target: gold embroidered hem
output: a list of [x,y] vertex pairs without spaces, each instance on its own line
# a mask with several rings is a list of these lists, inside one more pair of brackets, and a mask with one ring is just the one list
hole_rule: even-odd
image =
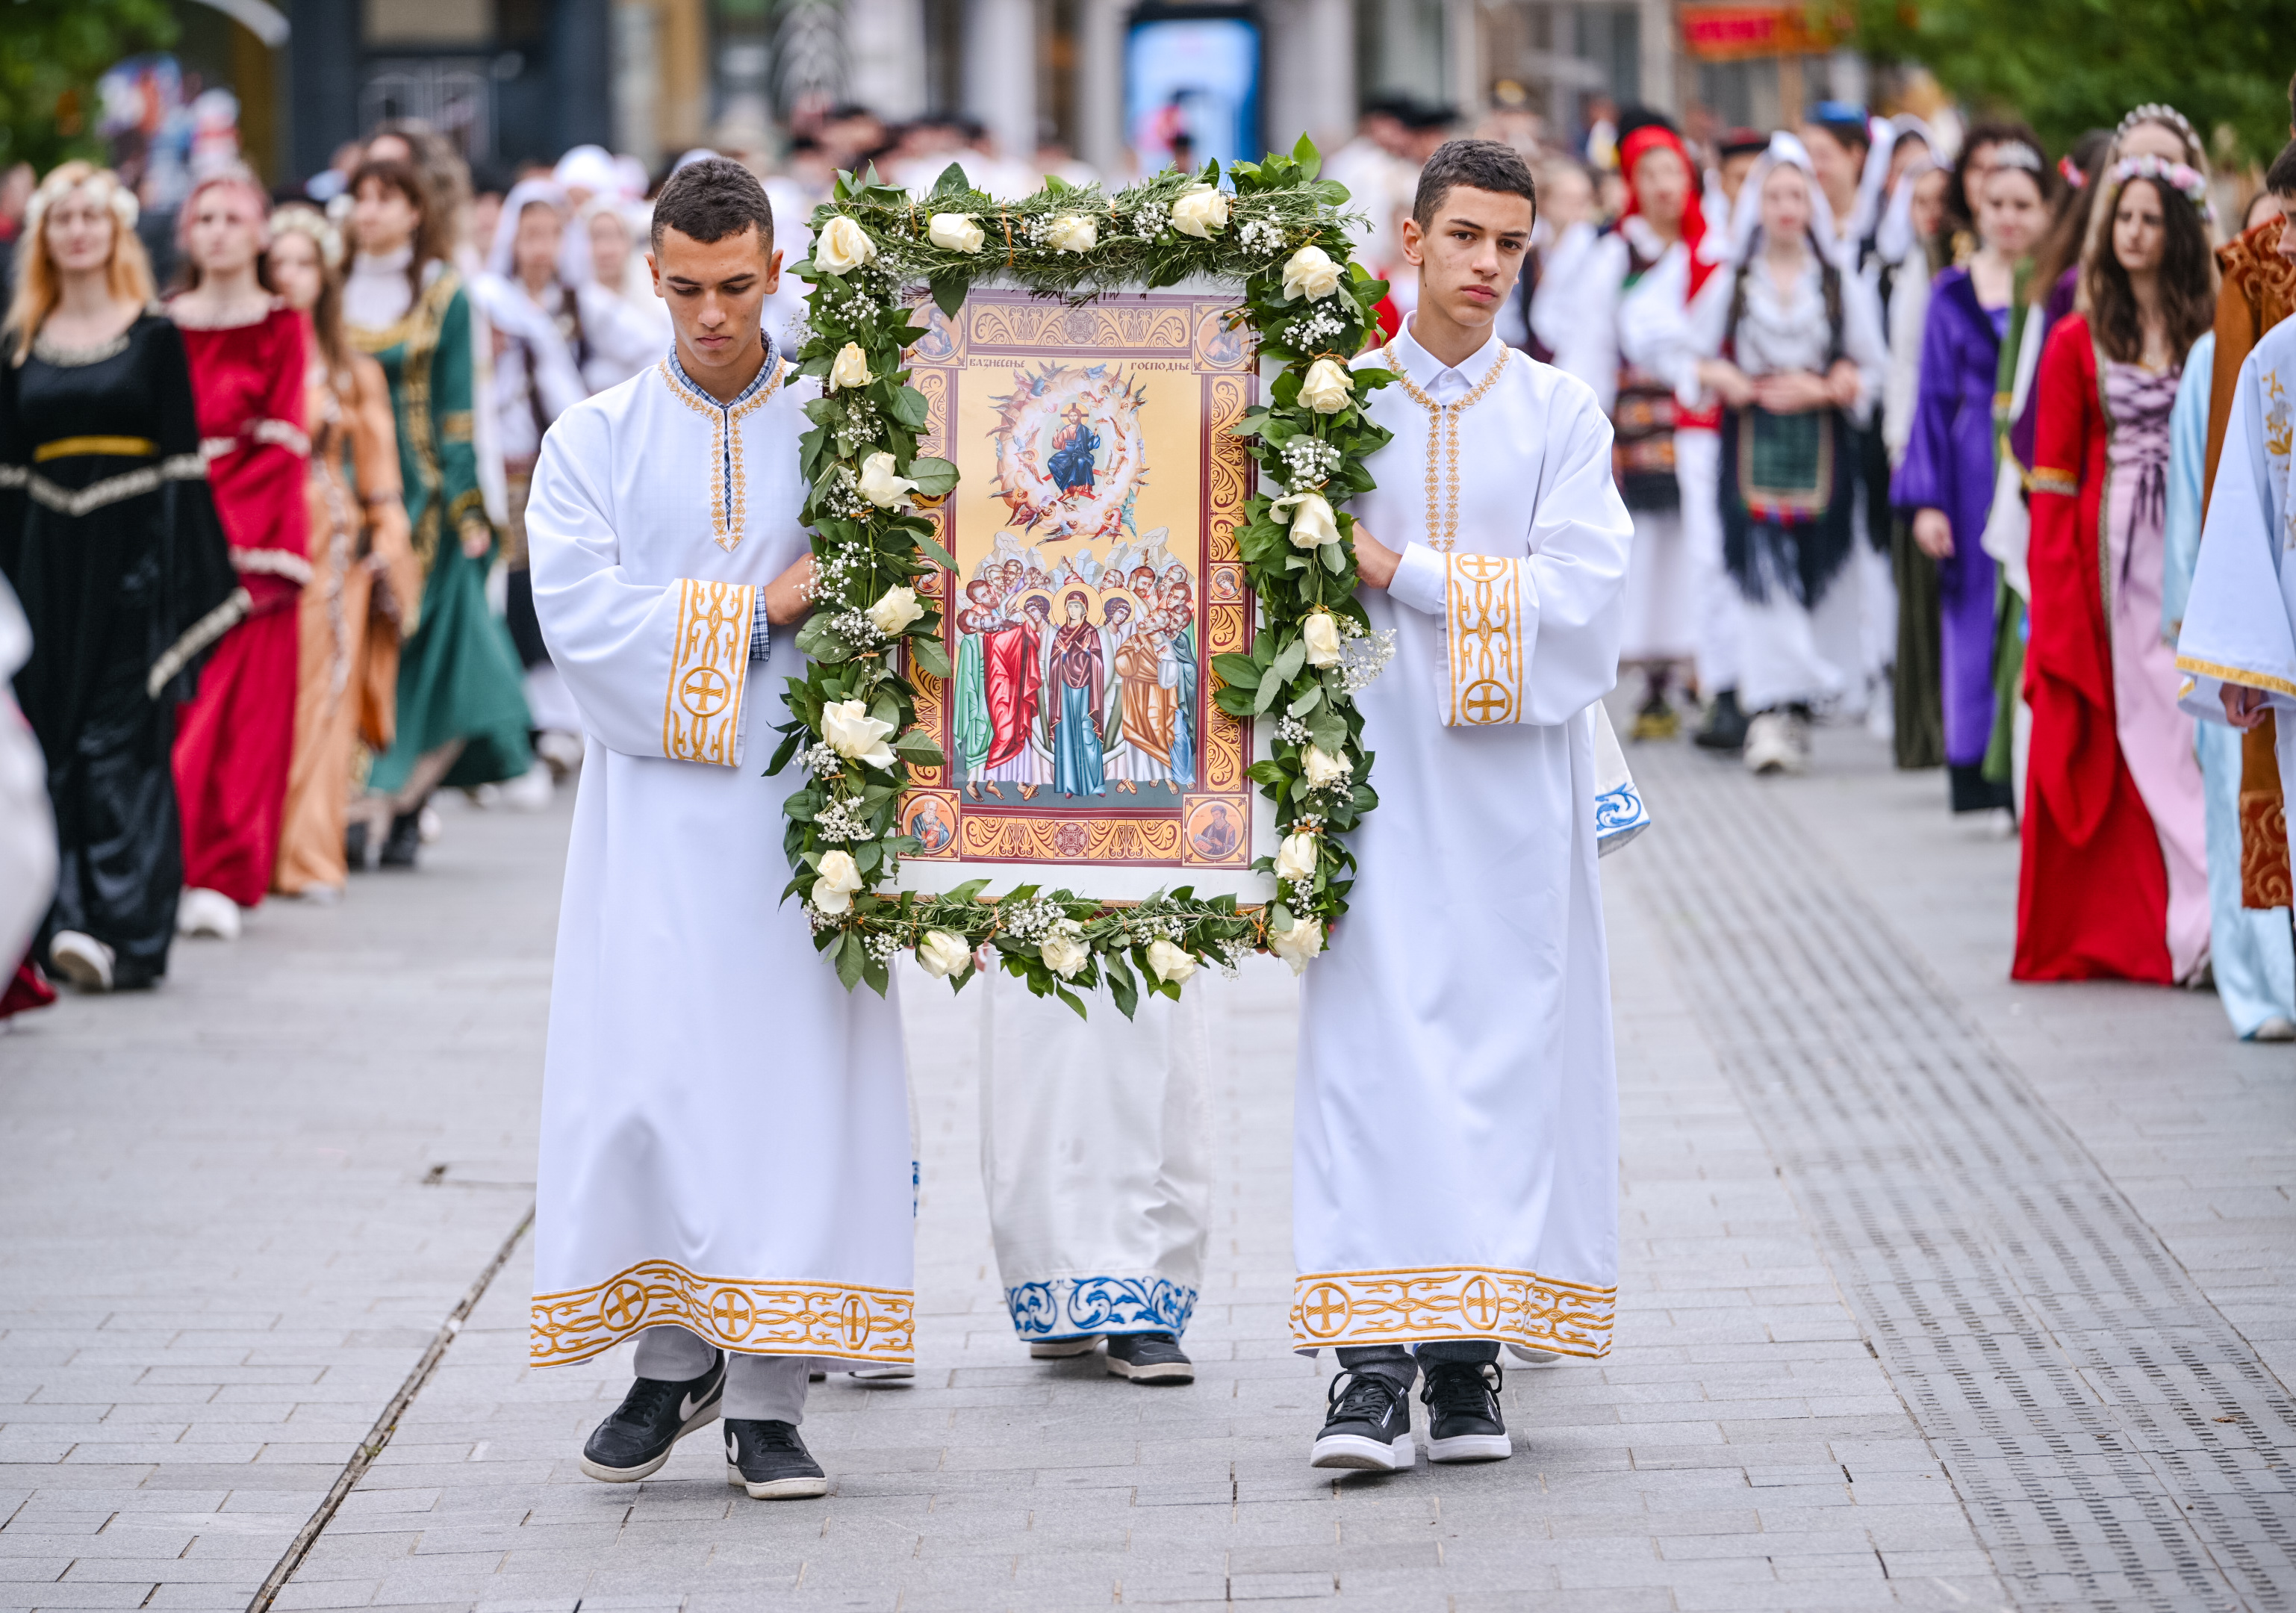
[[889,1364],[908,1364],[914,1360],[914,1297],[911,1290],[865,1287],[831,1280],[777,1280],[700,1276],[674,1262],[648,1260],[587,1289],[535,1296],[531,1308],[529,1361],[536,1366],[567,1364],[590,1359],[652,1325],[680,1324],[720,1348],[749,1354],[816,1356]]
[[757,593],[755,586],[683,579],[677,584],[681,591],[664,706],[663,753],[666,758],[732,767],[737,761],[741,716]]
[[1528,1271],[1471,1266],[1308,1273],[1297,1276],[1290,1321],[1296,1348],[1402,1345],[1458,1339],[1490,1339],[1581,1357],[1600,1358],[1610,1352],[1617,1290],[1547,1278]]
[[1390,342],[1381,351],[1381,366],[1394,374],[1402,391],[1430,415],[1430,428],[1425,470],[1425,526],[1430,547],[1439,554],[1448,554],[1455,547],[1458,523],[1460,416],[1489,392],[1507,366],[1513,350],[1502,345],[1488,374],[1455,404],[1442,405],[1413,383]]
[[1480,554],[1445,555],[1447,688],[1442,719],[1447,727],[1519,723],[1524,707],[1523,688],[1528,660],[1522,578],[1529,561]]
[[2078,496],[2079,484],[2078,479],[2071,472],[2050,467],[2037,467],[2024,477],[2030,491],[2068,497]]
[[2221,682],[2259,687],[2296,697],[2296,683],[2274,675],[2219,664],[2179,654],[2175,663],[2179,671],[2210,678]]

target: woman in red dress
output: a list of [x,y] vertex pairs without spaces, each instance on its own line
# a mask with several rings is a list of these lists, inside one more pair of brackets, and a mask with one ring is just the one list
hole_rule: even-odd
[[239,174],[208,180],[187,199],[180,218],[192,285],[168,304],[189,359],[203,450],[233,564],[251,599],[250,613],[218,645],[194,699],[181,712],[173,760],[183,825],[185,886],[177,920],[180,934],[234,937],[242,909],[258,904],[270,885],[280,835],[292,745],[298,683],[298,602],[308,580],[305,414],[306,340],[301,317],[272,296],[258,276],[269,208],[252,177]]
[[2081,265],[2080,312],[2058,321],[2040,359],[2029,558],[2032,588],[2024,687],[2033,717],[2013,978],[2030,981],[2113,977],[2162,983],[2191,977],[2206,959],[2209,933],[2202,802],[2190,721],[2175,709],[2177,678],[2161,637],[2168,420],[2185,354],[2213,321],[2214,280],[2205,224],[2206,181],[2186,165],[2144,155],[2120,160],[2105,175]]

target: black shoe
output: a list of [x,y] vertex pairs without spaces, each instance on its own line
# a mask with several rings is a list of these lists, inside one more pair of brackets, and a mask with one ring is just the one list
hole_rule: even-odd
[[1729,753],[1740,752],[1745,742],[1749,720],[1740,706],[1735,689],[1724,689],[1718,694],[1710,706],[1705,721],[1694,738],[1695,745],[1704,749]]
[[1108,1373],[1144,1383],[1192,1383],[1194,1375],[1192,1362],[1170,1332],[1149,1332],[1138,1334],[1109,1336],[1104,1361]]
[[386,868],[412,868],[415,867],[421,842],[420,830],[420,809],[395,816],[379,857],[380,866]]
[[1395,1472],[1414,1466],[1415,1455],[1408,1410],[1408,1385],[1374,1372],[1341,1370],[1329,1389],[1327,1420],[1312,1449],[1310,1466],[1316,1468]]
[[368,854],[369,827],[365,819],[348,824],[345,835],[345,859],[348,871],[364,872],[369,869]]
[[788,1499],[818,1497],[827,1494],[828,1481],[824,1470],[809,1453],[793,1425],[783,1421],[727,1418],[725,1424],[728,1484],[745,1488],[751,1499]]
[[678,1439],[719,1417],[725,1379],[726,1360],[720,1352],[708,1372],[684,1382],[638,1378],[615,1411],[598,1426],[585,1445],[580,1466],[587,1476],[608,1483],[631,1482],[646,1477],[662,1467]]
[[1425,1379],[1420,1398],[1429,1408],[1428,1453],[1431,1462],[1461,1462],[1506,1460],[1513,1453],[1497,1398],[1504,1377],[1496,1363],[1430,1362],[1425,1364]]

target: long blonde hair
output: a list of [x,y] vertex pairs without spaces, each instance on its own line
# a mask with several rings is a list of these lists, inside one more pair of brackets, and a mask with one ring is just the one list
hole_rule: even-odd
[[44,179],[30,199],[15,255],[15,288],[0,339],[12,344],[10,363],[21,365],[39,330],[61,301],[61,284],[45,238],[46,214],[54,202],[73,190],[86,188],[114,221],[112,249],[106,266],[108,291],[113,299],[140,308],[152,301],[155,284],[149,259],[134,229],[139,211],[135,195],[112,171],[79,160],[60,165]]

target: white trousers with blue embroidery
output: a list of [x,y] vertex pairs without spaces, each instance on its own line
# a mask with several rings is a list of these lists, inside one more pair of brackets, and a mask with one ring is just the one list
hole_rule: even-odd
[[997,971],[967,990],[982,992],[980,1075],[982,1170],[999,1271],[1016,1331],[1029,1342],[1099,1335],[1185,1331],[1201,1287],[1210,1212],[1208,1106],[1210,1052],[1206,998],[1220,983],[1206,972],[1188,982],[1180,1003],[1150,996],[1128,1023],[1103,993],[1091,998],[1088,1021],[1055,999],[1034,999],[1022,983]]

